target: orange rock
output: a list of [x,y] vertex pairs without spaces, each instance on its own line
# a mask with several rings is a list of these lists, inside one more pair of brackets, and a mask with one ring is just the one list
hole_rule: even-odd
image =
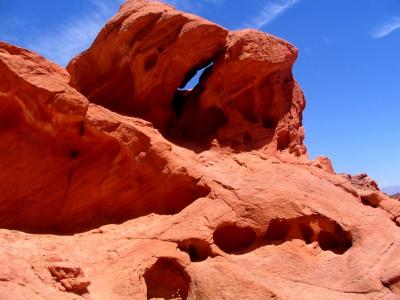
[[[3,142],[0,146],[0,192],[2,196],[0,200],[0,226],[34,232],[74,232],[87,230],[108,223],[119,222],[153,212],[163,214],[176,213],[196,199],[209,193],[209,188],[199,183],[200,177],[191,176],[176,158],[172,164],[168,157],[171,153],[172,146],[157,137],[157,133],[146,121],[126,118],[89,103],[85,98],[67,84],[68,76],[64,71],[32,53],[6,44],[0,44],[0,66],[2,82],[9,82],[9,88],[2,88],[0,96],[1,101],[0,118],[0,136]],[[20,69],[13,69],[16,64]]]
[[[241,149],[261,148],[272,153],[284,149],[299,156],[307,153],[303,144],[304,132],[302,125],[302,114],[305,104],[304,97],[292,74],[292,66],[297,56],[297,49],[281,39],[252,30],[229,32],[217,25],[189,14],[184,14],[158,2],[150,1],[127,1],[117,15],[109,21],[89,49],[71,61],[67,68],[71,75],[71,84],[91,101],[116,111],[148,120],[166,136],[182,143],[187,141],[199,143],[210,142],[210,138],[217,138],[219,144]],[[179,90],[199,69],[208,66],[197,87],[191,92]]]
[[219,26],[196,16],[179,12],[167,5],[154,1],[127,1],[121,8],[120,12],[107,23],[94,42],[92,47],[71,61],[67,68],[71,75],[71,84],[80,91],[92,102],[113,110],[138,116],[150,121],[158,128],[165,129],[173,119],[172,110],[172,100],[177,89],[182,86],[190,79],[190,75],[198,69],[209,64],[220,51],[224,49],[227,31]]
[[[201,79],[199,84],[187,97],[187,102],[180,125],[184,136],[192,139],[198,136],[208,135],[218,130],[216,136],[221,144],[228,144],[241,149],[260,148],[270,144],[271,151],[288,149],[298,155],[305,154],[306,150],[303,144],[304,134],[302,126],[302,114],[305,104],[303,94],[294,79],[291,71],[293,63],[297,57],[297,49],[288,43],[278,38],[253,30],[231,31],[227,41],[227,49],[214,62]],[[212,114],[216,120],[209,120]],[[214,126],[211,131],[207,126]]]
[[87,288],[90,284],[91,281],[85,280],[84,274],[81,268],[77,267],[68,266],[68,265],[63,264],[61,265],[53,265],[48,267],[49,272],[56,281],[60,283],[60,288],[62,291],[66,291],[78,294],[78,295],[82,295],[88,292]]
[[[282,40],[254,31],[231,32],[226,42],[226,30],[153,1],[129,1],[102,31],[93,46],[70,64],[73,85],[91,100],[121,112],[114,112],[92,102],[71,86],[68,73],[62,68],[27,50],[0,42],[0,299],[350,299],[398,299],[400,295],[400,202],[382,193],[376,183],[365,175],[336,175],[328,158],[308,160],[303,142],[304,133],[300,122],[305,99],[291,74],[291,68],[296,56],[295,48]],[[214,63],[194,90],[176,92],[179,82],[166,66],[178,52],[177,60],[188,55],[193,58],[188,65],[176,67],[180,80],[197,65],[194,61],[213,59]],[[131,54],[141,48],[148,55],[166,42],[158,22],[167,22],[174,33],[167,56],[159,55],[148,76],[137,78],[137,62]],[[194,39],[210,45],[210,52],[197,53],[180,46]],[[133,79],[145,84],[139,93],[130,83]],[[145,33],[133,43],[125,42],[145,28]],[[166,86],[161,87],[156,75],[161,69]],[[142,113],[130,109],[139,107],[139,99],[146,102]],[[162,120],[159,124],[155,112],[164,107]],[[125,74],[121,66],[126,63],[135,67]],[[143,22],[155,14],[156,18],[146,27]],[[216,37],[202,36],[209,29]],[[222,54],[209,54],[219,50],[223,41]],[[122,80],[121,74],[127,75],[128,81]],[[178,32],[174,24],[182,24]],[[223,73],[225,81],[218,80]]]
[[328,172],[332,174],[335,174],[334,168],[333,168],[331,160],[327,157],[323,156],[318,156],[320,157],[316,157],[313,161],[313,164],[319,168],[323,169]]

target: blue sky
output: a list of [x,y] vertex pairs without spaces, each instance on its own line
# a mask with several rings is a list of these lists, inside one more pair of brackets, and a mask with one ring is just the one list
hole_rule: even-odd
[[[304,122],[306,130],[306,142],[311,157],[324,154],[331,158],[337,172],[356,173],[367,172],[383,186],[400,185],[400,9],[400,1],[396,0],[169,0],[168,2],[183,10],[197,14],[231,29],[251,27],[285,38],[299,48],[299,58],[294,69],[295,76],[303,88],[307,101]],[[64,66],[74,56],[88,47],[106,20],[116,12],[122,0],[38,0],[34,1],[20,0],[0,0],[0,39],[35,51]]]

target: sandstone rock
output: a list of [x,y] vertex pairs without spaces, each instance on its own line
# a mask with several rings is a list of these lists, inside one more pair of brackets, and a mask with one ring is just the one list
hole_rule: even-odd
[[314,164],[314,165],[332,174],[335,174],[335,171],[332,165],[332,164],[331,160],[327,157],[321,156],[317,157],[311,162]]
[[85,278],[84,273],[81,268],[77,267],[73,267],[65,264],[58,264],[56,265],[52,265],[48,267],[48,269],[54,279],[61,284],[61,290],[63,290],[81,295],[87,293],[87,288],[91,283]]
[[[71,61],[67,68],[71,75],[71,84],[91,101],[116,111],[143,118],[149,121],[167,137],[179,143],[186,142],[205,143],[216,137],[219,144],[241,149],[260,148],[270,152],[287,149],[298,155],[306,154],[301,116],[305,105],[303,94],[292,76],[291,68],[297,56],[297,48],[280,39],[254,30],[235,31],[228,34],[225,29],[195,16],[178,12],[170,7],[154,1],[128,1],[122,7],[120,12],[110,20],[89,49]],[[199,69],[208,66],[197,87],[191,92],[179,90]]]
[[169,6],[156,1],[127,1],[116,16],[110,20],[99,34],[92,47],[71,61],[67,68],[71,75],[71,84],[84,94],[90,101],[119,112],[138,116],[150,121],[157,127],[161,129],[166,128],[173,119],[172,100],[178,88],[185,85],[186,81],[190,79],[190,75],[198,69],[209,64],[220,51],[224,49],[227,31],[219,26],[193,15],[182,13]]
[[347,175],[346,176],[349,180],[354,188],[356,193],[360,199],[363,204],[375,208],[379,208],[386,212],[393,221],[398,224],[399,222],[397,221],[400,216],[400,202],[393,198],[388,196],[384,193],[380,191],[377,183],[373,180],[366,174],[353,175],[355,176]]
[[[302,125],[302,114],[305,104],[303,94],[294,79],[291,70],[293,64],[297,56],[297,49],[285,41],[254,30],[232,31],[228,38],[226,51],[219,56],[201,78],[200,83],[186,98],[187,103],[180,123],[181,131],[185,137],[190,138],[206,135],[218,130],[217,135],[219,143],[247,147],[256,147],[260,148],[271,143],[272,151],[288,149],[298,155],[307,153],[303,144],[304,134]],[[210,120],[210,115],[214,116],[215,120]],[[214,128],[209,129],[210,123]]]
[[[179,157],[170,160],[172,146],[163,141],[149,124],[141,120],[125,118],[88,102],[84,97],[66,83],[68,77],[65,71],[60,71],[50,63],[27,51],[1,43],[0,48],[0,66],[2,82],[10,82],[1,90],[0,125],[0,137],[3,142],[0,146],[0,191],[2,195],[0,202],[0,226],[32,232],[79,232],[109,223],[119,222],[153,212],[163,214],[178,212],[197,198],[208,195],[210,188],[201,184],[199,176],[190,174],[180,161]],[[21,66],[16,71],[12,68],[16,65]]]
[[[335,174],[328,158],[308,160],[302,140],[301,112],[304,106],[304,98],[290,71],[296,55],[295,48],[282,40],[254,31],[231,32],[226,40],[226,30],[153,1],[129,1],[101,32],[92,48],[71,62],[72,83],[95,104],[69,85],[69,76],[65,70],[26,50],[2,43],[0,49],[0,228],[0,299],[190,299],[399,299],[400,257],[400,202],[383,194],[375,182],[365,175],[354,176]],[[163,67],[175,54],[188,55],[204,64],[202,53],[185,53],[179,44],[188,42],[185,38],[199,38],[221,53],[212,58],[214,63],[194,90],[175,93],[179,83],[153,89],[152,83],[159,84],[156,73],[163,69],[165,81],[179,82]],[[165,42],[164,35],[156,36],[160,29],[158,22],[165,22],[177,30],[171,39],[171,49],[150,68],[155,72],[147,77],[136,77],[136,67],[120,74],[124,63],[135,66],[134,51],[145,45],[147,55]],[[180,114],[173,117],[172,128],[156,122],[157,114],[149,113],[167,104],[166,116],[176,113],[169,105],[178,105]],[[201,119],[214,129],[206,135],[210,147],[198,146],[202,136]],[[121,78],[121,74],[144,84],[140,93]],[[194,122],[188,130],[198,134],[192,141],[184,136],[188,117]],[[131,111],[138,99],[146,101],[144,112]],[[218,94],[218,74],[224,74],[223,94]],[[220,38],[210,37],[199,28],[213,29]],[[198,65],[191,60],[178,77]],[[135,30],[146,32],[131,45]],[[215,116],[219,114],[224,122],[213,128]],[[142,25],[155,13],[158,17],[148,26]],[[179,32],[173,25],[175,20],[183,20]],[[114,88],[122,93],[116,95],[117,102],[112,101]],[[249,63],[248,72],[243,69],[243,62]],[[153,95],[167,96],[158,101]],[[121,112],[113,112],[98,103]]]

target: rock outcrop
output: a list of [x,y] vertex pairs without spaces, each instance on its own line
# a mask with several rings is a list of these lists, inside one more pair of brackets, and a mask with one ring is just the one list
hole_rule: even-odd
[[[120,12],[109,21],[89,49],[71,61],[67,68],[71,75],[71,84],[91,101],[112,110],[149,120],[166,137],[177,143],[194,143],[203,147],[214,139],[220,144],[240,149],[266,148],[269,153],[287,149],[300,156],[307,153],[303,144],[304,132],[301,121],[305,103],[303,95],[292,75],[291,68],[297,56],[297,49],[283,40],[252,30],[230,32],[216,25],[195,16],[178,12],[171,7],[152,1],[128,1],[122,7]],[[203,67],[207,67],[198,84],[192,91],[179,90]]]
[[67,68],[71,75],[71,85],[75,87],[92,102],[121,113],[138,116],[152,122],[154,126],[165,131],[174,117],[172,102],[177,89],[184,86],[194,72],[210,63],[220,52],[224,50],[227,31],[221,27],[196,16],[179,12],[171,7],[155,1],[128,1],[122,7],[119,13],[107,23],[89,49],[72,60]]
[[[400,202],[382,193],[376,183],[366,175],[336,175],[329,158],[322,157],[309,161],[303,141],[302,112],[305,104],[303,95],[291,72],[298,51],[287,42],[257,31],[249,30],[231,32],[198,17],[180,12],[156,1],[132,0],[125,3],[118,14],[104,27],[90,49],[73,59],[66,70],[29,51],[0,42],[0,299],[337,299],[400,299]],[[180,90],[193,73],[205,66],[209,66],[193,90]]]
[[172,146],[161,138],[147,121],[123,117],[93,104],[67,84],[69,77],[66,72],[32,53],[6,44],[0,44],[1,98],[0,126],[2,142],[0,146],[0,175],[1,185],[0,226],[32,232],[73,233],[95,228],[102,225],[126,220],[153,212],[163,214],[176,213],[198,198],[209,194],[209,188],[201,183],[201,176],[191,173],[182,162],[184,158],[177,157],[171,150]]

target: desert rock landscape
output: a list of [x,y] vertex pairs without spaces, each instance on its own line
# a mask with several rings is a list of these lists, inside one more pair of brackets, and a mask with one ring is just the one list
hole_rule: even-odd
[[[304,141],[305,133],[301,122],[306,99],[291,72],[299,51],[290,43],[257,30],[230,31],[199,17],[179,11],[158,1],[128,0],[100,32],[90,48],[73,59],[65,69],[28,50],[0,41],[0,299],[102,299],[400,299],[400,200],[381,192],[376,182],[365,174],[354,175],[336,174],[330,160],[323,156],[310,161]],[[205,69],[193,90],[184,89],[187,82],[200,70]]]

